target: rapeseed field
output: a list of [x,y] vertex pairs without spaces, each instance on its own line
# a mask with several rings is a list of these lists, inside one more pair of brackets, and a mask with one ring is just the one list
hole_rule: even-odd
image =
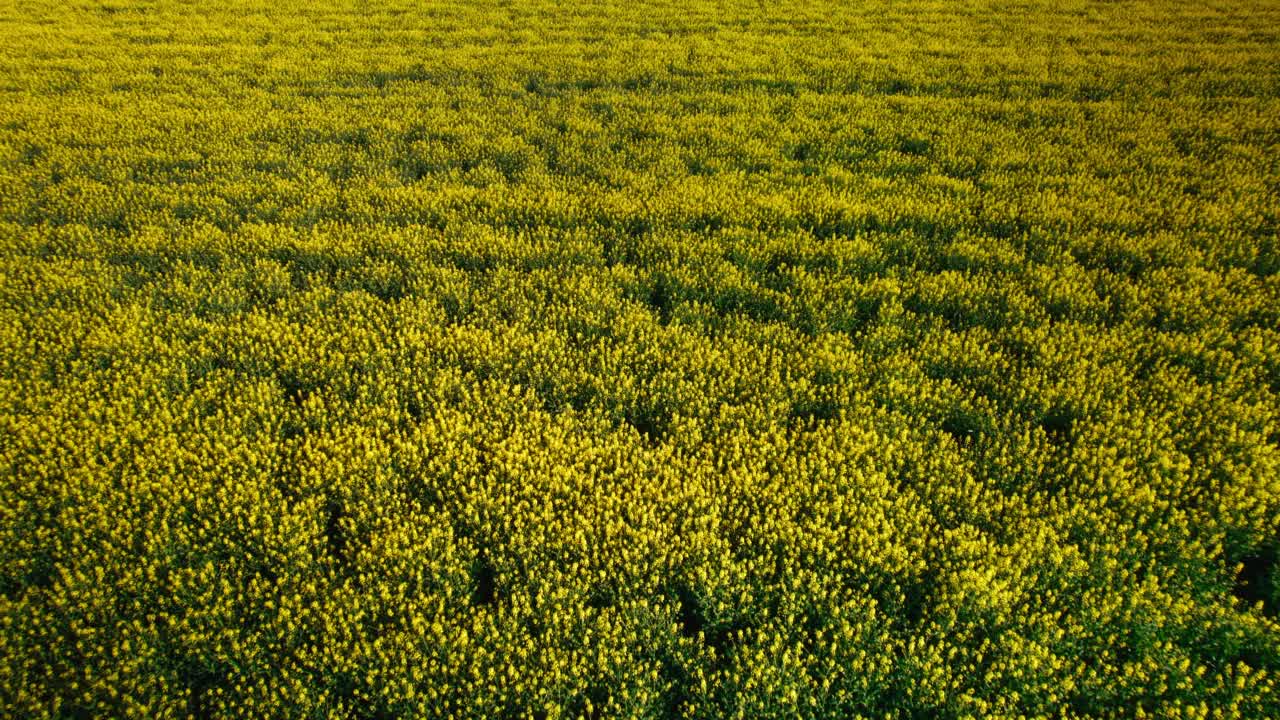
[[1276,718],[1280,713],[1280,7],[1276,0],[887,0],[752,2],[1,0],[0,17],[0,716],[15,718]]

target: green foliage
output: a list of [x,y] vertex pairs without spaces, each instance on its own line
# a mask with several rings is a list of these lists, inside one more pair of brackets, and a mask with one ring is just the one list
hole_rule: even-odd
[[1280,9],[1271,2],[1112,2],[468,3],[77,0],[0,8],[0,546],[0,715],[15,717],[903,718],[1280,717]]

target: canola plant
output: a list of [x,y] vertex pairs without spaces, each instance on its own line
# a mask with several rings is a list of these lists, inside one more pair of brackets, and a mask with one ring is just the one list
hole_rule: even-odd
[[0,715],[17,718],[1245,718],[1280,717],[1280,5],[1273,0],[643,2],[6,0],[0,12]]

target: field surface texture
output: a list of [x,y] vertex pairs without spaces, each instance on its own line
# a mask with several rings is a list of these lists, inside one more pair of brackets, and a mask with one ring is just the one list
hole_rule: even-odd
[[1280,1],[956,2],[350,2],[0,1],[0,716],[19,718],[1016,718],[1260,718],[1280,716],[1280,254]]

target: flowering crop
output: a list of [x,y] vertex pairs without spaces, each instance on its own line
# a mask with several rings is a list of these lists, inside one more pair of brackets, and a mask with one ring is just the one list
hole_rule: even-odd
[[40,718],[1087,718],[1278,718],[1280,713],[1280,9],[1274,0],[1059,2],[551,2],[24,0],[0,6],[0,716]]

